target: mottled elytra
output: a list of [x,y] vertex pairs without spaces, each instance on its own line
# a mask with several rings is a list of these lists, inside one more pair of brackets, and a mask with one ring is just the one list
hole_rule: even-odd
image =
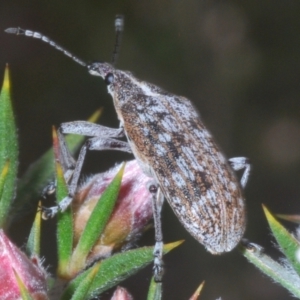
[[[152,178],[157,188],[153,201],[156,241],[154,267],[156,280],[161,280],[162,272],[162,237],[160,219],[160,213],[163,199],[166,198],[177,217],[189,233],[209,251],[214,254],[230,251],[235,247],[242,237],[245,229],[245,206],[242,189],[246,184],[250,170],[250,166],[244,156],[227,160],[217,145],[212,136],[202,122],[191,101],[184,97],[175,95],[147,82],[139,80],[130,73],[115,69],[111,64],[96,62],[88,65],[40,33],[22,29],[10,28],[6,32],[34,37],[45,41],[87,68],[90,74],[103,78],[111,95],[120,123],[120,129],[113,129],[84,122],[63,123],[60,129],[61,134],[73,133],[92,136],[82,148],[75,166],[69,189],[69,195],[59,207],[50,208],[49,216],[53,215],[59,210],[64,210],[72,200],[77,187],[79,175],[87,149],[96,150],[111,149],[132,152],[144,172]],[[117,35],[118,40],[123,27],[122,18],[118,16],[116,23]],[[240,183],[232,170],[245,169]],[[127,137],[128,144],[116,139],[124,135]],[[113,57],[113,63],[116,56],[116,46]]]
[[188,99],[168,93],[156,86],[139,80],[130,73],[114,69],[109,63],[95,63],[89,67],[90,74],[102,77],[108,83],[108,91],[112,95],[117,114],[128,140],[131,150],[145,172],[155,179],[178,218],[189,232],[212,253],[219,253],[232,250],[242,237],[245,225],[244,201],[240,185],[227,161],[210,134],[200,119],[196,111]]

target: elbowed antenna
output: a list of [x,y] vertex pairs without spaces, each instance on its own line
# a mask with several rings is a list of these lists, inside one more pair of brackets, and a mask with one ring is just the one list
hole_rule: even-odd
[[115,65],[116,61],[118,57],[121,41],[122,34],[124,27],[124,16],[122,15],[116,15],[115,20],[115,25],[116,37],[115,44],[112,56],[112,65]]
[[85,67],[87,66],[87,64],[62,47],[52,40],[46,36],[38,32],[33,31],[29,30],[25,30],[21,28],[17,27],[19,28],[9,28],[5,29],[5,32],[10,34],[23,35],[30,37],[39,39],[47,43],[51,46],[62,52],[67,56],[71,58],[72,60]]

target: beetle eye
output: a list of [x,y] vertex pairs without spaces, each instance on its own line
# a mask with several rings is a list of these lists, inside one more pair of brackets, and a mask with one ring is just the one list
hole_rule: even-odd
[[114,81],[114,75],[112,73],[108,73],[105,77],[104,81],[106,85],[109,85],[113,83]]

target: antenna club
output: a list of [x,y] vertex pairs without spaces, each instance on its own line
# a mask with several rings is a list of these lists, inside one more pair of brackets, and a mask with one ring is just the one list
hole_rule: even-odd
[[115,44],[114,50],[112,56],[112,64],[115,65],[119,51],[120,44],[121,42],[121,38],[122,32],[124,28],[124,16],[122,15],[116,15],[115,22],[116,39]]
[[3,31],[9,34],[18,34],[19,30],[18,28],[8,28]]
[[117,15],[115,19],[115,30],[118,31],[123,31],[124,29],[124,16],[122,15]]

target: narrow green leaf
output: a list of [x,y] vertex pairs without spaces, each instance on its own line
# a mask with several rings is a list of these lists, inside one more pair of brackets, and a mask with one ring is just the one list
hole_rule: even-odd
[[20,288],[20,292],[22,299],[23,300],[34,300],[31,296],[29,292],[24,284],[22,280],[18,274],[15,270],[16,269],[13,269],[14,275],[15,273],[16,280],[18,284],[19,290]]
[[203,281],[196,290],[189,300],[196,300],[198,299],[203,288],[205,283],[205,281]]
[[[90,299],[94,296],[98,295],[108,289],[118,284],[122,281],[134,274],[147,265],[153,261],[153,251],[154,247],[145,247],[137,249],[131,250],[121,253],[116,254],[106,259],[101,262],[100,268],[95,278],[89,291],[89,296],[85,299]],[[70,298],[79,284],[87,275],[87,271],[84,271],[77,276],[68,286],[65,291],[61,299],[62,300],[66,300]],[[180,241],[171,243],[164,246],[164,255],[170,251],[181,244],[184,241]]]
[[[55,169],[53,163],[53,152],[52,148],[46,152],[28,168],[22,178],[18,181],[17,194],[16,198],[14,202],[14,208],[13,213],[10,219],[11,223],[17,220],[25,214],[34,210],[39,199],[40,199],[43,188],[48,184],[50,180],[53,180],[54,176]],[[84,142],[85,138],[84,136],[76,135],[67,135],[66,138],[67,145],[70,152],[73,156],[77,152],[83,142]],[[87,120],[90,122],[96,122],[100,116],[102,110],[98,110]]]
[[300,275],[300,264],[298,260],[296,258],[296,253],[298,249],[299,251],[300,246],[299,241],[297,241],[295,237],[288,232],[273,216],[268,210],[265,206],[263,206],[264,212],[268,221],[269,225],[274,236],[282,251],[290,262],[297,273]]
[[120,170],[112,181],[107,187],[100,198],[92,212],[90,217],[83,232],[73,253],[71,262],[72,272],[76,273],[80,271],[85,266],[87,257],[91,250],[94,245],[103,231],[107,222],[112,214],[119,192],[121,185],[122,178],[125,166],[124,162]]
[[10,165],[9,161],[7,161],[2,170],[0,176],[0,199],[2,198],[3,190],[4,190],[5,182],[7,178],[7,176],[9,169],[9,165]]
[[81,300],[86,299],[88,292],[95,277],[98,272],[100,267],[100,263],[97,263],[97,264],[90,268],[86,277],[82,280],[72,296],[71,300]]
[[239,248],[243,255],[252,263],[265,274],[284,287],[291,293],[296,297],[300,298],[300,279],[297,273],[293,269],[289,267],[285,267],[274,260],[265,254],[263,252],[263,248],[258,245],[254,244],[255,243],[244,242],[244,245],[239,245]]
[[155,282],[154,277],[152,277],[150,284],[148,293],[147,298],[147,300],[161,300],[162,298],[162,283],[160,282]]
[[40,250],[41,226],[41,211],[40,206],[41,208],[41,203],[39,202],[37,211],[34,222],[31,229],[28,240],[26,246],[26,250],[29,256],[35,255],[39,257],[40,257]]
[[[68,266],[71,256],[72,252],[73,236],[73,232],[72,213],[71,206],[66,211],[57,213],[57,236],[58,258],[58,268],[57,273],[61,278],[68,274]],[[57,163],[57,191],[56,193],[58,201],[59,202],[67,196],[68,192],[66,184],[64,180],[63,174],[61,166]]]
[[[68,267],[72,252],[73,242],[73,228],[72,211],[70,206],[66,211],[58,213],[57,218],[57,235],[58,257],[58,268],[57,273],[61,278],[68,277],[69,273]],[[56,176],[56,198],[58,203],[64,199],[68,194],[68,187],[65,181],[63,170],[60,164],[58,159],[59,155],[59,144],[56,132],[53,127],[53,146],[55,158]]]
[[0,169],[2,171],[8,160],[10,162],[9,169],[7,174],[0,204],[0,228],[7,226],[6,222],[8,217],[11,204],[14,197],[16,180],[18,163],[18,146],[16,128],[12,107],[10,94],[10,90],[9,73],[8,67],[6,67],[3,85],[2,90],[0,94]]

